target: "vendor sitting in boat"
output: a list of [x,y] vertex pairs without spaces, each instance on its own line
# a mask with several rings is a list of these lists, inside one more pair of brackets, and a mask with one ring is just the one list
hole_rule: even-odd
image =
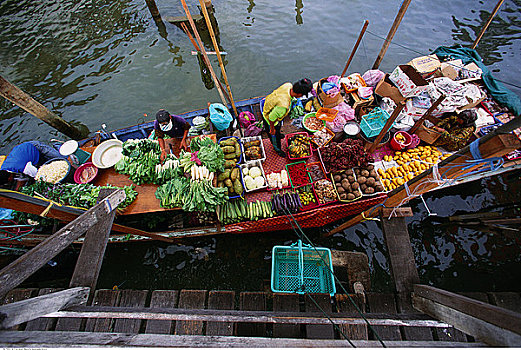
[[281,133],[282,120],[290,113],[292,102],[292,98],[300,98],[309,93],[312,89],[312,82],[310,79],[304,78],[293,84],[289,83],[289,82],[282,85],[266,97],[263,108],[264,126],[266,131],[270,136],[271,142],[276,152],[283,158],[285,155],[281,147],[281,140],[283,136]]
[[442,116],[440,121],[433,128],[441,134],[438,139],[434,142],[433,146],[440,146],[449,151],[456,151],[464,147],[468,142],[474,133],[475,129],[475,122],[477,119],[477,115],[475,111],[471,110],[465,110],[459,114],[451,113],[447,113]]
[[0,183],[6,183],[12,173],[24,174],[34,178],[36,176],[39,165],[40,166],[49,160],[55,158],[65,158],[54,148],[39,141],[27,141],[14,147],[1,164],[0,171]]
[[174,138],[182,137],[180,145],[180,149],[187,149],[187,143],[186,139],[191,125],[183,118],[176,115],[172,115],[167,111],[161,108],[156,114],[156,119],[154,126],[155,134],[158,140],[161,151],[161,161],[163,162],[166,156],[169,152],[166,148],[164,139],[165,135]]

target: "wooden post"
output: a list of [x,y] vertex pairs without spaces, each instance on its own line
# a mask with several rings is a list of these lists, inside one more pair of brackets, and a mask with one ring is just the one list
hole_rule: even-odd
[[373,65],[372,69],[378,69],[383,58],[403,18],[411,1],[412,0],[403,0],[403,1],[397,15],[384,43]]
[[365,20],[364,24],[358,38],[356,43],[346,64],[340,76],[341,80],[344,76],[355,54],[368,26],[369,22],[368,20]]
[[[521,147],[521,143],[517,137],[511,134],[500,134],[521,122],[519,119],[515,119],[490,133],[480,139],[479,150],[483,158],[500,157],[511,152]],[[408,190],[402,185],[391,192],[378,206],[385,202],[385,207],[396,207],[405,203],[403,201],[409,198],[409,193],[413,193],[419,195],[427,192],[439,186],[434,180],[433,168],[430,168],[407,182]],[[464,169],[468,164],[465,160],[474,159],[470,153],[470,147],[467,146],[462,149],[438,164],[438,172],[448,179],[452,179],[466,174],[476,169],[476,167]],[[375,206],[363,212],[323,235],[326,237],[359,223],[369,218],[377,216],[379,213]]]
[[397,105],[392,114],[387,120],[385,125],[367,151],[370,154],[374,152],[374,151],[385,135],[389,130],[394,122],[397,118],[400,113],[405,106],[405,102],[402,101]]
[[160,13],[156,5],[155,0],[145,0],[145,1],[150,12],[153,18],[156,22],[162,22]]
[[[222,59],[213,28],[207,9],[205,5],[205,0],[199,0],[202,12],[206,22],[210,35],[219,63],[224,80],[228,91],[228,95],[230,99],[230,103],[234,112],[236,120],[238,121],[238,112],[237,111],[230,86],[228,80],[224,65]],[[242,138],[243,134],[242,128],[239,122],[238,123],[238,127]],[[211,1],[210,4],[211,7]]]
[[442,94],[431,106],[420,119],[417,120],[413,126],[409,131],[410,134],[414,134],[418,128],[422,125],[425,119],[429,118],[432,113],[439,105],[445,99],[445,95]]
[[30,96],[11,83],[2,76],[0,76],[0,95],[23,109],[27,112],[33,115],[39,119],[45,122],[70,138],[78,140],[84,137],[89,133],[88,129],[83,132],[57,115],[48,110],[47,108],[35,100]]
[[475,49],[485,32],[488,28],[499,9],[504,1],[505,0],[499,0],[499,1],[496,5],[492,13],[487,22],[483,27],[480,33],[473,44],[472,49]]

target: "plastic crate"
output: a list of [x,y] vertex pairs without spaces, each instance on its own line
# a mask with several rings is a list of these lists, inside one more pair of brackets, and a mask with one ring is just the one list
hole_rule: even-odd
[[[317,149],[325,146],[335,137],[335,133],[326,127],[320,131],[323,131],[330,135],[329,139],[324,143],[322,145],[318,145],[315,140],[315,135],[316,137],[317,133],[315,133],[311,136],[312,146],[313,144],[312,149]],[[317,146],[315,147],[313,147],[313,146]]]
[[302,135],[307,136],[309,137],[308,133],[304,132],[299,132],[295,133],[288,134],[285,136],[285,140],[287,151],[288,159],[292,160],[296,160],[307,159],[311,157],[313,153],[312,147],[310,141],[309,150],[309,154],[308,156],[300,157],[295,158],[291,157],[289,150],[289,146],[290,142],[289,141],[291,137],[298,135]]
[[313,185],[313,189],[317,200],[318,206],[323,206],[331,204],[337,202],[339,198],[337,195],[337,193],[334,182],[332,182],[330,178],[325,178],[327,179],[319,180],[320,181],[326,181],[332,184],[333,185],[333,189],[336,197],[331,199],[333,200],[322,203],[321,203],[319,199],[319,196],[317,195],[316,186],[318,182],[314,182]]
[[246,155],[244,154],[244,162],[246,163],[255,161],[259,160],[261,161],[265,161],[266,157],[266,153],[264,148],[263,141],[261,136],[254,136],[252,137],[244,137],[240,139],[241,141],[241,145],[242,149],[240,149],[244,152],[245,150],[244,144],[251,141],[257,140],[261,141],[260,142],[261,153],[262,157],[258,159],[253,159],[251,160],[247,159]]
[[[327,179],[327,177],[324,169],[321,163],[319,162],[313,162],[306,164],[306,169],[311,178],[311,180],[312,182],[323,179]],[[318,166],[319,169],[321,174],[321,178],[315,179],[311,175],[311,173],[309,169],[314,166]]]
[[238,137],[234,136],[229,136],[227,137],[223,137],[218,140],[218,144],[220,145],[222,141],[227,140],[225,139],[235,138],[238,142],[240,146],[241,152],[239,159],[237,163],[237,164],[242,163],[243,159],[243,155],[244,151],[243,146],[240,139]]
[[339,111],[335,109],[332,108],[320,107],[316,113],[317,119],[323,120],[327,122],[332,122],[336,117]]
[[[360,190],[360,195],[356,197],[356,195],[354,199],[341,199],[336,185],[338,183],[334,180],[334,176],[336,175],[340,175],[345,172],[345,170],[333,173],[330,174],[330,175],[332,183],[335,185],[335,190],[337,197],[338,201],[345,203],[348,203],[359,200],[363,195],[361,191]],[[353,176],[354,176],[356,180],[356,177],[353,171],[352,177]]]
[[303,205],[302,210],[303,211],[309,210],[318,207],[318,201],[315,194],[311,183],[307,185],[300,186],[294,189],[299,193],[304,192],[309,192],[311,193],[314,200],[314,202],[312,202],[306,205]]
[[309,293],[327,293],[333,296],[336,292],[334,277],[332,272],[333,268],[330,249],[320,247],[316,249],[299,241],[291,246],[274,246],[272,250],[272,261],[271,290],[275,293],[296,293],[300,294]]
[[361,120],[360,125],[362,131],[366,137],[370,138],[378,135],[383,128],[390,116],[386,111],[378,107],[376,107],[373,111],[363,116]]
[[[287,171],[291,187],[294,188],[299,187],[305,185],[311,184],[312,182],[311,176],[309,174],[305,166],[306,161],[298,161],[300,162],[291,163],[286,165],[286,171]],[[304,168],[306,169],[306,173],[308,177],[309,181],[308,183],[304,184],[299,184],[295,185],[291,177],[290,167],[297,165],[298,164],[304,164]]]
[[[244,186],[245,191],[248,193],[266,189],[268,188],[267,180],[262,164],[260,160],[254,160],[256,161],[251,161],[240,165],[241,177],[242,182]],[[265,185],[261,187],[254,189],[250,190],[249,191],[245,185],[244,176],[245,176],[243,170],[248,167],[248,170],[253,167],[257,167],[261,169],[261,175],[264,179]]]

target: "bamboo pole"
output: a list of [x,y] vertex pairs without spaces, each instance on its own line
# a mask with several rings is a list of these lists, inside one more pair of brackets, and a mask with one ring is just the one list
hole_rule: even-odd
[[[231,90],[222,58],[217,42],[211,21],[210,20],[208,12],[204,2],[204,0],[199,0],[199,1],[210,35],[219,63],[220,68],[224,79],[230,100],[231,105],[234,113],[238,120],[238,114]],[[242,138],[243,132],[240,123],[238,123],[238,127]]]
[[89,133],[88,129],[82,131],[49,110],[44,106],[35,100],[29,95],[11,83],[2,76],[0,76],[0,95],[39,119],[43,121],[67,136],[73,139],[79,140],[84,137]]
[[398,104],[398,105],[394,110],[391,116],[387,120],[385,125],[367,151],[370,154],[374,152],[374,151],[385,135],[389,130],[396,119],[402,110],[405,106],[405,102],[403,101]]
[[373,65],[372,69],[378,69],[383,58],[403,18],[411,1],[412,0],[403,0],[403,1],[397,15],[384,43]]
[[445,95],[442,94],[431,106],[422,117],[420,117],[409,131],[410,134],[414,134],[418,128],[422,125],[425,119],[429,118],[432,113],[441,103],[445,98]]
[[499,0],[499,1],[496,5],[492,13],[487,22],[482,29],[480,33],[473,44],[472,49],[475,49],[485,32],[487,30],[493,19],[499,10],[499,9],[504,1],[505,0]]
[[340,76],[341,80],[344,76],[355,54],[368,26],[369,22],[368,20],[365,20],[364,24],[358,38],[356,43],[352,50],[351,54]]
[[160,13],[156,5],[155,0],[145,0],[145,1],[150,12],[153,18],[156,22],[162,22]]

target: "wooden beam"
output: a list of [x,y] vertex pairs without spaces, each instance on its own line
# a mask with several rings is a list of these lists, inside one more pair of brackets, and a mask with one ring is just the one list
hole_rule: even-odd
[[411,207],[386,208],[384,206],[381,210],[381,216],[386,219],[390,217],[412,217],[413,213]]
[[386,123],[373,143],[372,143],[367,151],[367,153],[372,154],[378,146],[381,141],[385,135],[389,130],[400,113],[405,106],[405,104],[402,100],[402,102],[398,104],[391,115],[387,120]]
[[99,221],[104,219],[110,213],[115,210],[120,203],[125,199],[125,192],[122,190],[118,190],[101,202],[71,222],[37,246],[32,249],[0,271],[0,297],[15,287],[43,266],[67,247],[76,239],[85,233],[85,232]]
[[89,293],[89,288],[85,287],[77,287],[32,298],[0,306],[0,330],[4,330],[16,325],[44,316],[48,314],[70,306],[85,304]]
[[445,95],[442,94],[431,106],[415,123],[412,128],[408,131],[410,135],[411,134],[414,134],[418,128],[422,125],[424,121],[430,117],[432,113],[439,105],[445,99]]
[[472,49],[475,49],[485,32],[487,30],[493,19],[499,10],[499,9],[504,1],[505,0],[499,0],[494,9],[487,22],[483,27],[480,33],[477,37],[472,46]]
[[[114,344],[118,347],[165,347],[170,348],[174,347],[191,348],[195,347],[216,348],[230,348],[234,347],[247,348],[279,348],[283,347],[294,348],[323,348],[328,347],[339,348],[349,346],[346,340],[289,339],[279,338],[251,337],[212,336],[188,336],[153,334],[100,333],[76,332],[57,332],[35,331],[31,332],[11,331],[2,331],[0,335],[0,346],[12,347],[12,345],[36,348],[48,347],[87,346],[109,346]],[[480,343],[452,342],[435,341],[385,341],[386,347],[421,347],[426,348],[439,347],[443,348],[456,347],[483,347],[487,345]],[[378,341],[370,340],[352,340],[353,344],[357,347],[367,347],[374,348],[382,346]]]
[[450,292],[429,286],[421,285],[414,285],[413,304],[414,308],[431,316],[444,321],[452,325],[456,328],[474,337],[479,340],[495,346],[521,346],[521,314],[496,306]]
[[349,57],[343,70],[340,76],[341,80],[344,76],[355,54],[362,39],[369,24],[369,20],[365,20],[361,31]]

